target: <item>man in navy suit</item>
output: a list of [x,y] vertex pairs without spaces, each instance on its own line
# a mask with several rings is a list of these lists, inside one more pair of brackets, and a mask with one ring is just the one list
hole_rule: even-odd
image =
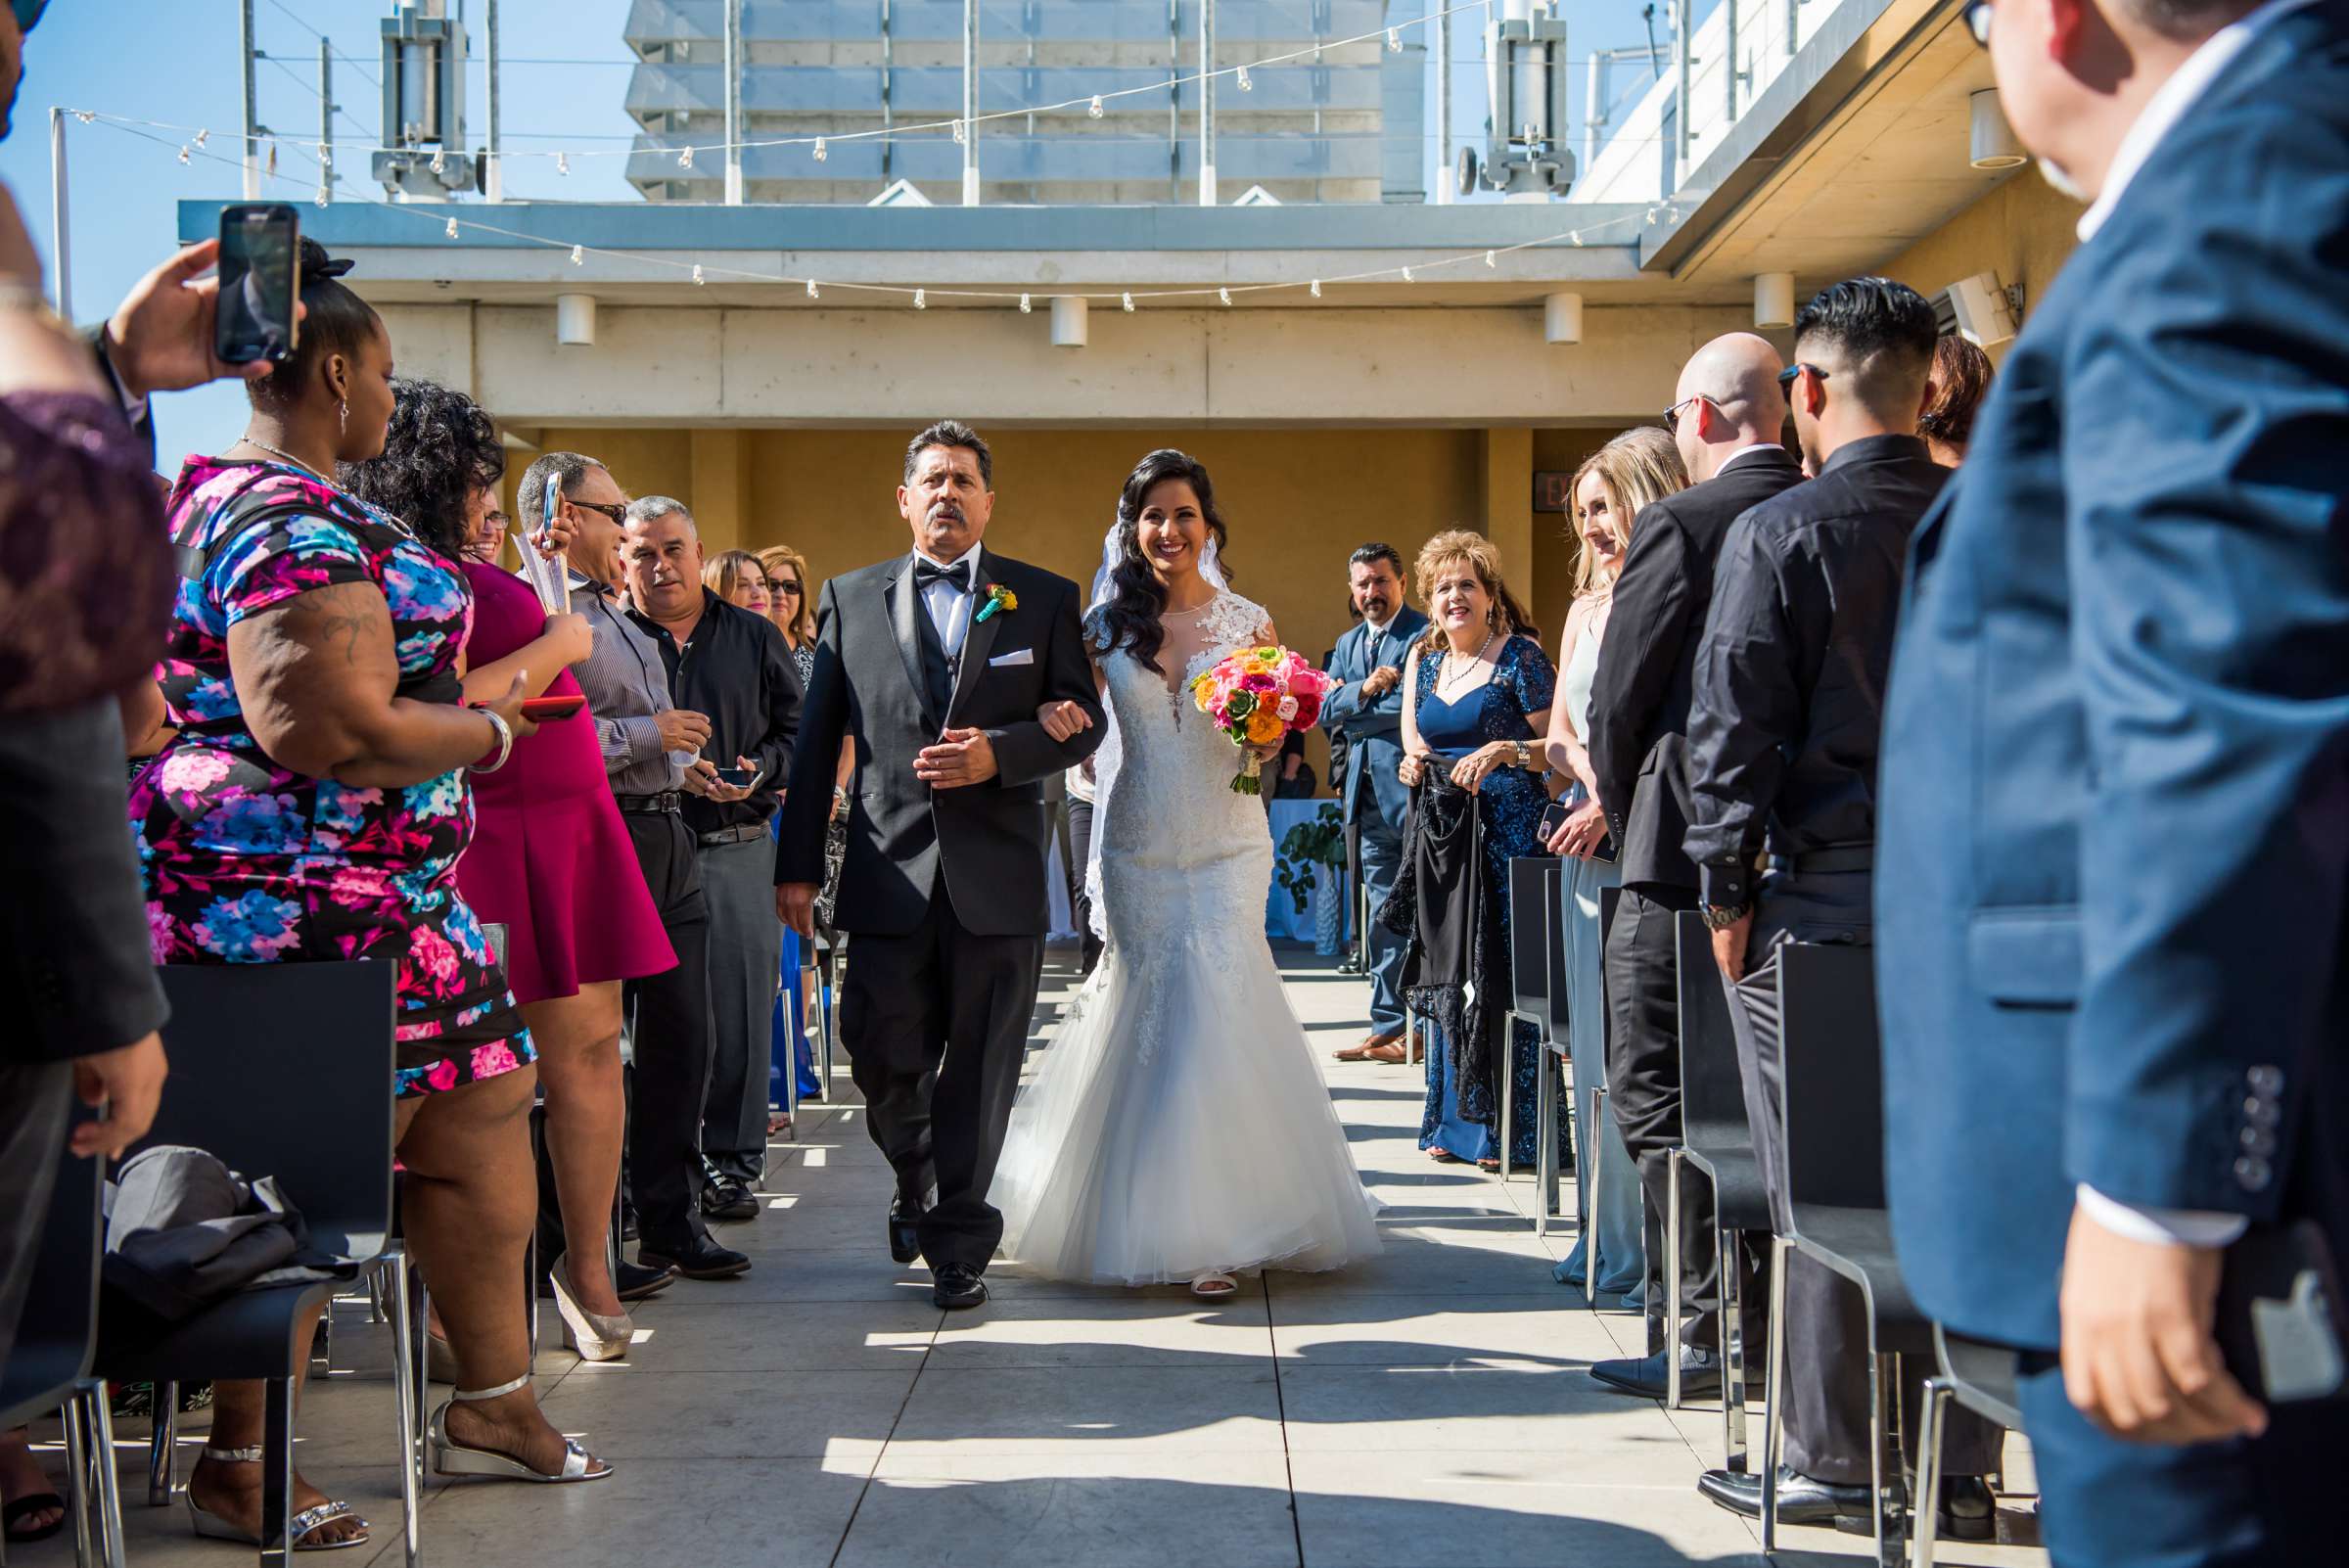
[[[1406,604],[1407,580],[1400,555],[1391,545],[1373,542],[1359,547],[1349,559],[1350,590],[1361,618],[1336,644],[1327,671],[1341,682],[1323,703],[1323,722],[1347,740],[1348,761],[1342,795],[1345,825],[1358,836],[1362,876],[1373,912],[1393,891],[1401,863],[1403,831],[1410,797],[1399,778],[1403,669],[1411,641],[1426,632],[1428,620]],[[1368,928],[1372,996],[1369,1034],[1361,1042],[1335,1053],[1338,1059],[1406,1063],[1405,1013],[1400,988],[1404,948],[1402,940],[1374,918]]]
[[2349,841],[2349,6],[2340,0],[2000,0],[1968,9],[2015,130],[2055,181],[2090,203],[2076,252],[2008,354],[1962,471],[1916,533],[1885,723],[1876,899],[1893,1213],[1905,1272],[1922,1306],[1956,1331],[2019,1347],[2047,1540],[2059,1565],[2295,1563],[2340,1560],[2330,1485],[2349,1450],[2349,1404],[2262,1403],[2222,1361],[2212,1330],[2227,1246],[2248,1226],[2311,1221],[2349,1258],[2349,996],[2342,991]]

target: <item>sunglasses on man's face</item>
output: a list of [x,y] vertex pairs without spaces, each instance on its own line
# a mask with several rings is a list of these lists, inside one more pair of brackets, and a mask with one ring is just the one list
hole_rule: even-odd
[[627,507],[622,503],[597,503],[567,497],[569,504],[587,510],[599,513],[612,521],[615,526],[625,526]]
[[1990,0],[1968,0],[1961,12],[1961,18],[1968,31],[1977,45],[1986,48],[1989,44],[1993,6]]
[[1678,420],[1682,410],[1692,404],[1706,400],[1704,394],[1695,394],[1672,405],[1665,410],[1662,416],[1663,424],[1668,433],[1677,433]]

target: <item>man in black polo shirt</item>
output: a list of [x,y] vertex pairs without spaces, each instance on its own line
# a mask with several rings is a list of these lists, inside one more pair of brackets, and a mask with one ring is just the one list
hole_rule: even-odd
[[[786,784],[803,691],[780,631],[763,618],[727,604],[702,584],[703,548],[691,514],[673,498],[648,495],[631,503],[626,514],[623,559],[632,621],[652,638],[668,670],[673,702],[708,717],[711,733],[696,767],[708,792],[683,803],[686,826],[693,831],[709,916],[709,979],[713,1023],[713,1065],[705,1103],[702,1143],[709,1183],[703,1194],[704,1213],[716,1220],[750,1220],[760,1208],[753,1189],[763,1176],[772,1006],[777,988],[782,929],[773,908],[770,820]],[[733,782],[719,775],[719,768],[744,770]]]

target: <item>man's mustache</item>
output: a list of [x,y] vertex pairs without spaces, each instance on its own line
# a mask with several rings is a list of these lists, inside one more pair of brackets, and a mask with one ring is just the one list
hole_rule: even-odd
[[958,503],[950,501],[936,503],[929,512],[929,519],[934,522],[943,520],[965,521],[964,514]]

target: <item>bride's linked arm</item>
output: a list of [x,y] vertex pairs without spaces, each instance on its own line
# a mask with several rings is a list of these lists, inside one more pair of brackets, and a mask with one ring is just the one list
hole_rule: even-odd
[[1099,744],[1103,717],[1091,665],[1084,649],[1074,583],[1061,581],[1057,601],[1047,614],[1047,631],[1037,651],[1045,671],[1044,706],[1050,710],[1065,702],[1077,706],[1085,721],[1083,726],[1057,740],[1040,719],[1030,719],[988,730],[948,730],[944,745],[925,750],[921,759],[930,760],[936,754],[959,750],[970,764],[959,775],[950,769],[927,780],[940,789],[985,783],[990,777],[1009,787],[1030,784],[1082,762]]

